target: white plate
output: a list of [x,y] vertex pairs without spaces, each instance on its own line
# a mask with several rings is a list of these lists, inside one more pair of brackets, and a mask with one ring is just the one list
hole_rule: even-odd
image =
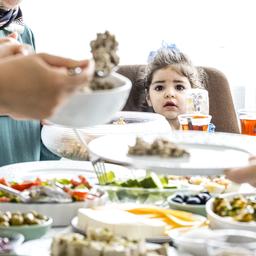
[[[140,134],[156,132],[172,132],[169,124],[163,116],[155,113],[133,112],[126,111],[122,111],[115,114],[109,124],[87,127],[83,129],[78,129],[88,143],[91,140],[97,137],[105,135],[126,134]],[[75,160],[86,160],[85,150],[82,148],[78,150],[79,145],[80,143],[75,134],[73,129],[59,126],[49,125],[44,125],[41,132],[41,137],[44,144],[50,151],[57,155],[61,157],[69,158]],[[126,123],[122,125],[113,124],[113,122],[118,120],[122,117]]]
[[[72,178],[81,174],[82,175],[86,176],[91,183],[94,184],[97,182],[96,175],[93,169],[91,162],[87,161],[71,161],[69,160],[65,161],[61,161],[46,161],[28,162],[13,164],[1,167],[0,168],[0,177],[4,177],[9,180],[19,180],[32,179],[38,177],[45,179],[56,178]],[[129,173],[128,168],[119,165],[111,164],[105,164],[106,170],[110,170],[114,171],[117,176],[127,175]]]
[[[165,136],[161,135],[160,137],[168,139],[176,143],[180,146],[184,148],[190,153],[190,157],[178,158],[163,158],[155,156],[131,156],[127,155],[129,146],[133,146],[135,143],[136,136],[106,136],[95,139],[89,143],[89,150],[95,155],[112,162],[124,164],[140,168],[144,168],[161,173],[177,175],[222,175],[225,168],[240,167],[248,165],[248,159],[251,153],[244,149],[246,148],[249,150],[256,147],[256,141],[249,140],[247,136],[219,133],[193,132],[174,132]],[[160,135],[148,135],[142,136],[143,140],[151,142]]]
[[[32,162],[22,163],[5,166],[0,168],[0,177],[4,177],[8,180],[15,180],[19,181],[39,177],[43,179],[56,177],[61,178],[71,178],[81,174],[88,178],[92,185],[97,181],[94,171],[90,162],[72,161],[42,161],[40,162]],[[88,200],[84,202],[79,202],[51,204],[40,204],[8,203],[1,203],[1,211],[25,211],[35,210],[53,218],[53,226],[64,226],[69,225],[72,218],[76,215],[79,208],[89,207],[106,204],[107,198],[107,194],[105,194],[101,197],[92,200]],[[107,164],[106,165],[107,170],[112,170],[121,175],[127,173],[127,168],[115,165]]]

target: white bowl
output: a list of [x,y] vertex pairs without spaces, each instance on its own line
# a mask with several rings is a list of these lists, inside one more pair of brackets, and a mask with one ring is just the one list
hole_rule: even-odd
[[[214,198],[211,198],[206,204],[206,210],[208,219],[210,223],[210,228],[215,229],[236,229],[243,230],[256,231],[256,222],[239,222],[234,220],[230,218],[222,217],[213,212],[212,207],[213,209],[213,206]],[[241,193],[237,192],[235,193],[230,193],[221,195],[220,197],[225,198],[229,200],[231,200],[235,197],[239,195],[248,196],[253,196],[253,194],[256,198],[256,193]]]
[[105,123],[111,120],[111,119],[115,113],[123,108],[129,95],[130,90],[132,85],[130,80],[125,77],[121,75],[116,73],[112,73],[111,75],[105,78],[101,78],[114,85],[113,89],[93,91],[91,92],[84,92],[78,91],[72,95],[70,97],[63,105],[61,105],[54,115],[49,119],[50,122],[56,124],[69,127],[74,127],[79,128],[83,127],[96,125]]
[[194,228],[177,228],[169,231],[168,234],[171,238],[172,239],[175,246],[181,254],[182,253],[191,253],[192,255],[201,256],[205,256],[207,255],[207,251],[206,244],[207,239],[216,237],[216,235],[213,231],[206,228],[201,227],[198,227]]

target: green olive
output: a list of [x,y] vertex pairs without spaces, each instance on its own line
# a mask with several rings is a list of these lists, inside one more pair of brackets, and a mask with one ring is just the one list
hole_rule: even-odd
[[5,221],[1,222],[0,223],[1,228],[2,227],[6,227],[10,226],[9,222]]
[[7,211],[3,214],[9,218],[7,219],[10,219],[12,215],[13,214],[9,211]]
[[7,216],[4,214],[0,214],[0,222],[8,222],[9,220],[8,216]]
[[41,220],[47,220],[48,219],[45,215],[38,213],[38,215],[36,217]]
[[25,213],[24,215],[23,213],[24,220],[24,224],[30,224],[28,225],[33,224],[34,220],[35,220],[35,216],[31,213]]
[[34,220],[29,224],[34,225],[38,225],[42,223],[42,221],[38,219],[34,218]]
[[13,214],[9,222],[10,224],[16,226],[25,224],[24,223],[24,219],[22,215],[14,214]]

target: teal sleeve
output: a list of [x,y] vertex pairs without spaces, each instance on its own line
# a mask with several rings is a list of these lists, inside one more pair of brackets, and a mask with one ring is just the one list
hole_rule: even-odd
[[0,166],[6,165],[14,163],[32,161],[38,161],[40,158],[40,123],[37,121],[18,121],[6,116],[1,116],[0,119]]
[[[15,120],[7,116],[0,116],[0,166],[14,163],[31,161],[48,160],[55,160],[60,158],[53,154],[47,149],[45,147],[41,141],[41,126],[39,121],[31,121],[29,120],[25,121]],[[35,41],[34,36],[32,32],[29,28],[25,26],[23,33],[18,38],[21,43],[25,43],[31,45],[35,50]],[[11,33],[4,30],[0,30],[0,38],[6,36]]]

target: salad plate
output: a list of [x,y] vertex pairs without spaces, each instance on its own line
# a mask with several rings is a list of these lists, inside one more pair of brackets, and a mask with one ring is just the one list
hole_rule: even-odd
[[220,133],[192,132],[172,132],[174,133],[163,135],[156,134],[140,136],[145,141],[151,143],[157,138],[163,138],[175,143],[181,148],[185,149],[189,154],[189,156],[181,157],[140,156],[136,156],[128,155],[129,146],[134,146],[136,139],[136,135],[124,136],[104,136],[94,140],[89,143],[89,150],[94,155],[109,161],[134,167],[147,169],[164,174],[183,175],[204,175],[208,176],[215,175],[221,175],[226,168],[240,167],[248,165],[248,160],[250,156],[255,150],[256,146],[256,142],[246,136]]
[[[72,161],[44,161],[40,162],[32,162],[22,163],[5,166],[0,168],[0,178],[3,179],[3,178],[9,182],[14,182],[24,186],[28,180],[32,181],[38,178],[42,180],[61,179],[65,178],[65,181],[75,179],[80,176],[85,177],[92,186],[97,182],[96,176],[93,170],[93,168],[90,162]],[[83,201],[74,201],[67,203],[35,203],[37,202],[30,203],[4,202],[1,203],[1,211],[10,211],[12,212],[17,211],[27,212],[33,210],[53,218],[53,226],[65,226],[69,225],[72,218],[76,215],[79,208],[83,208],[101,205],[105,204],[108,198],[107,193],[104,192],[98,197],[87,198]],[[106,167],[118,173],[127,173],[127,168],[115,165],[107,164]]]

